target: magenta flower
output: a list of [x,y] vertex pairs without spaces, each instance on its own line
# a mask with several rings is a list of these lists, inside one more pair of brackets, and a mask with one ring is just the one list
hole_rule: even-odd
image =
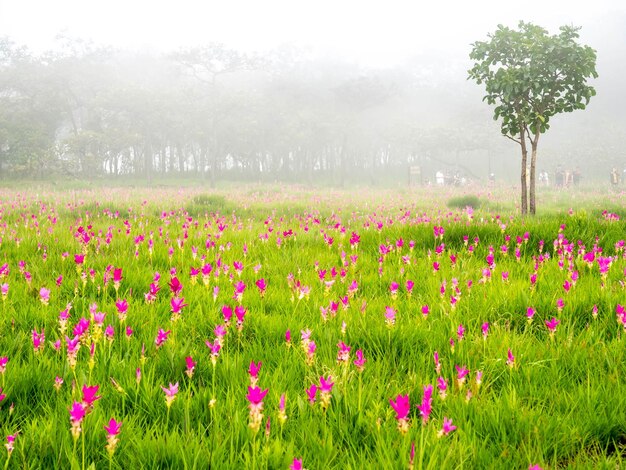
[[184,303],[184,298],[180,297],[180,298],[175,296],[171,298],[170,302],[171,306],[172,318],[174,321],[179,316],[182,311],[183,308],[187,306],[188,305]]
[[307,393],[308,399],[311,404],[315,403],[318,389],[317,385],[313,384],[307,389],[305,389],[306,393]]
[[446,398],[447,388],[448,387],[447,380],[440,376],[439,376],[437,380],[437,386],[439,390],[439,394],[442,400]]
[[218,359],[220,348],[221,350],[221,345],[217,339],[216,340],[213,344],[207,340],[205,343],[207,347],[211,350],[211,360],[213,367],[215,367],[217,362],[217,357]]
[[363,351],[360,349],[355,352],[356,358],[353,362],[359,372],[362,372],[364,369],[364,365],[366,361],[363,355]]
[[257,406],[262,405],[263,400],[268,392],[268,389],[262,390],[261,388],[248,386],[248,394],[245,396],[250,403],[250,405]]
[[237,319],[237,328],[240,332],[242,330],[245,317],[247,311],[243,306],[239,305],[235,307],[235,315]]
[[289,347],[291,346],[291,332],[288,328],[285,333],[285,340],[288,348]]
[[9,459],[14,449],[14,442],[18,434],[17,432],[14,434],[6,436],[7,442],[5,446],[7,450],[8,457]]
[[155,344],[158,350],[165,342],[168,338],[168,337],[171,333],[171,330],[165,331],[163,329],[159,329],[157,335],[155,339]]
[[534,316],[536,312],[535,311],[532,307],[528,307],[527,310],[526,316],[529,323],[532,322]]
[[74,401],[72,406],[69,410],[70,418],[70,422],[72,427],[71,431],[74,439],[78,438],[81,432],[81,425],[86,413],[86,411],[82,403]]
[[407,432],[409,427],[408,416],[410,409],[410,403],[408,395],[398,395],[395,400],[391,399],[388,401],[396,413],[396,418],[399,431],[403,434]]
[[442,429],[438,432],[438,437],[447,436],[457,428],[456,426],[452,424],[452,419],[448,419],[447,417],[444,417]]
[[106,426],[105,424],[103,427],[107,434],[107,444],[106,449],[111,456],[114,452],[118,441],[117,435],[118,436],[121,430],[122,422],[118,422],[112,417]]
[[252,387],[248,386],[248,393],[245,397],[249,400],[250,416],[249,426],[255,433],[259,430],[263,417],[262,411],[263,407],[263,401],[269,389],[262,390],[258,387]]
[[388,327],[392,327],[395,323],[395,318],[396,314],[395,310],[391,307],[386,305],[385,310],[385,320]]
[[256,386],[258,379],[258,374],[261,368],[262,362],[260,361],[256,365],[253,360],[251,362],[248,371],[252,387]]
[[426,318],[429,314],[430,313],[430,309],[428,305],[423,305],[421,308],[421,312],[424,318]]
[[469,370],[464,366],[455,365],[455,367],[457,371],[457,383],[459,387],[459,388],[463,388],[466,378],[469,373]]
[[8,283],[4,283],[0,285],[0,291],[3,301],[6,300],[7,297],[9,292],[9,285]]
[[224,323],[228,326],[230,323],[233,313],[233,311],[231,307],[227,305],[223,305],[222,308],[222,314],[224,319]]
[[458,341],[459,341],[463,340],[465,331],[464,325],[460,324],[457,329],[457,335]]
[[351,349],[352,348],[348,346],[342,341],[340,341],[337,345],[339,349],[337,357],[337,362],[339,363],[348,364],[349,360],[349,354]]
[[256,280],[255,284],[259,290],[261,298],[262,297],[264,297],[267,286],[266,280],[263,278]]
[[99,389],[99,385],[89,386],[83,385],[82,390],[82,403],[84,406],[86,412],[90,410],[93,406],[94,402],[101,398],[97,393]]
[[295,458],[294,459],[291,465],[290,464],[289,470],[303,470],[303,463],[302,458],[299,459]]
[[197,362],[195,362],[191,356],[187,356],[185,359],[186,363],[186,372],[185,370],[186,375],[190,378],[192,378],[194,371],[196,364],[197,366]]
[[42,304],[47,305],[48,305],[50,298],[50,290],[44,287],[42,287],[39,292],[40,300]]
[[4,401],[5,397],[6,399],[6,394],[3,393],[2,388],[0,388],[0,402]]
[[510,348],[509,348],[507,352],[507,360],[506,362],[507,366],[512,367],[514,367],[515,363],[515,358]]
[[244,291],[245,291],[246,286],[244,282],[242,281],[238,281],[235,283],[234,290],[233,299],[240,303],[242,300]]
[[424,391],[423,398],[421,404],[415,406],[420,410],[420,416],[421,414],[423,424],[427,424],[431,411],[432,413],[432,398],[433,386],[429,384],[429,385],[424,386]]
[[168,284],[168,285],[172,294],[172,296],[177,297],[181,292],[183,288],[183,286],[180,282],[178,278],[174,276],[174,278],[173,276]]
[[560,321],[554,317],[550,320],[546,320],[545,323],[549,330],[551,336],[553,336]]
[[35,352],[39,352],[43,350],[45,343],[45,332],[43,329],[41,333],[39,333],[35,330],[37,329],[33,329],[32,333],[32,337],[33,347]]
[[287,416],[285,411],[286,407],[286,398],[285,393],[282,393],[279,400],[279,410],[278,417],[281,425],[282,425],[286,422]]
[[8,361],[8,357],[4,356],[2,357],[0,357],[0,373],[3,374],[6,372],[6,368]]
[[170,383],[168,388],[161,386],[162,389],[165,395],[166,405],[169,409],[176,398],[176,396],[178,392],[178,383],[174,384]]
[[439,374],[441,369],[441,365],[438,352],[436,351],[434,351],[433,355],[435,366],[435,370],[437,374]]
[[128,309],[128,302],[124,299],[115,302],[115,305],[117,309],[118,313],[118,318],[123,322],[126,317],[126,316]]
[[488,335],[489,329],[489,324],[488,322],[484,322],[481,327],[483,338],[486,339]]

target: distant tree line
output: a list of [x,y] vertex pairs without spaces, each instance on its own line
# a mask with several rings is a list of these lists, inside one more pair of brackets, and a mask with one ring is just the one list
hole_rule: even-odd
[[[376,184],[384,179],[405,181],[410,166],[421,166],[426,180],[438,169],[455,167],[471,177],[486,178],[488,171],[475,171],[462,156],[472,152],[488,156],[490,164],[507,147],[470,84],[465,88],[448,86],[440,72],[449,64],[434,58],[427,67],[421,62],[383,70],[366,70],[355,65],[319,59],[295,49],[283,48],[262,56],[246,54],[215,44],[159,55],[98,47],[79,40],[60,38],[60,47],[39,55],[6,39],[0,39],[0,178],[16,177],[43,178],[57,175],[80,178],[135,176],[150,182],[154,177],[171,176],[206,180],[211,185],[222,179],[295,182],[327,181],[340,186],[349,181]],[[465,80],[465,64],[460,64],[457,71],[449,72]]]

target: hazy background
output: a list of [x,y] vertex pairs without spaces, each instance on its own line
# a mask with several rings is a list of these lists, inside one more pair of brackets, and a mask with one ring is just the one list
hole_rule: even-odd
[[523,5],[501,2],[431,2],[295,1],[118,1],[0,1],[0,146],[0,172],[4,177],[64,175],[72,177],[119,175],[152,178],[170,175],[206,179],[212,183],[225,179],[379,185],[408,180],[408,167],[420,165],[422,181],[433,181],[435,170],[457,172],[472,180],[485,181],[490,171],[500,180],[517,181],[519,148],[501,136],[490,107],[481,102],[482,88],[466,80],[471,42],[484,39],[501,23],[515,28],[519,20],[534,22],[555,34],[564,23],[582,26],[580,41],[597,49],[599,78],[594,82],[597,93],[586,110],[556,117],[540,144],[538,169],[553,173],[558,163],[567,168],[580,167],[584,179],[607,181],[611,166],[626,166],[626,92],[623,85],[626,60],[626,8],[620,1],[602,0],[581,5],[563,1],[526,1]]

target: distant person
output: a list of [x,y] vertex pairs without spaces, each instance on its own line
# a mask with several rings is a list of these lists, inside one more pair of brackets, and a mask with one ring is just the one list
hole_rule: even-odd
[[435,177],[436,181],[436,184],[442,186],[444,185],[444,173],[440,170],[439,169],[436,173]]
[[555,185],[558,187],[563,187],[564,183],[564,179],[565,175],[564,171],[560,165],[557,168],[555,175]]
[[617,186],[619,183],[619,174],[616,168],[614,166],[610,174],[610,181],[612,186]]
[[579,168],[577,167],[575,167],[573,171],[573,182],[574,186],[579,186],[581,177],[581,173]]
[[489,183],[492,185],[496,184],[495,183],[495,173],[491,172],[490,174],[489,172]]

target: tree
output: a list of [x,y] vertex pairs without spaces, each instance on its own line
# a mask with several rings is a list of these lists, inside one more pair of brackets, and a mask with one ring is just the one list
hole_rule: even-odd
[[[520,21],[518,31],[499,25],[495,33],[488,35],[489,41],[474,42],[470,57],[475,63],[469,71],[469,77],[479,84],[485,84],[486,94],[483,99],[490,105],[495,105],[494,120],[501,119],[501,134],[520,145],[522,157],[521,168],[521,214],[535,214],[535,173],[538,143],[540,135],[549,129],[549,120],[553,115],[585,108],[591,97],[595,95],[595,89],[586,82],[590,77],[597,78],[596,66],[596,51],[588,46],[577,44],[579,27],[562,26],[558,35],[550,35],[544,28]],[[528,143],[531,150],[529,189],[527,185],[527,169]]]

